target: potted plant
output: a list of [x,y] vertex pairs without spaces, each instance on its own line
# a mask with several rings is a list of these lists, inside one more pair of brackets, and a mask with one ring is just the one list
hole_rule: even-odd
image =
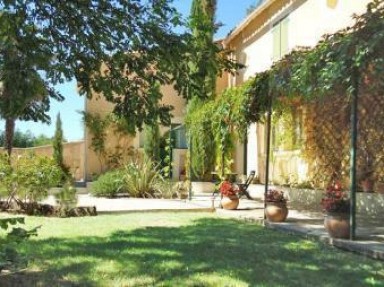
[[239,192],[239,188],[235,185],[228,181],[223,181],[220,185],[219,190],[221,194],[221,207],[224,209],[232,210],[237,209],[237,208],[239,204],[239,198],[237,194]]
[[287,199],[285,198],[284,193],[283,191],[271,189],[272,190],[268,190],[265,199],[266,203],[265,214],[268,221],[273,222],[282,222],[286,220],[288,213],[287,203]]
[[321,201],[321,205],[323,209],[324,215],[324,226],[327,231],[331,237],[336,238],[349,238],[350,232],[349,216],[350,206],[350,201],[345,190],[344,192],[340,183],[337,182],[330,185],[326,190],[324,196]]

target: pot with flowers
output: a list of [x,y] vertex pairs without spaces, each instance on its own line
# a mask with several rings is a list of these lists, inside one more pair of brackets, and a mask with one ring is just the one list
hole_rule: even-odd
[[286,220],[288,213],[287,203],[287,199],[284,196],[284,195],[283,191],[270,189],[272,190],[267,191],[265,200],[266,202],[265,214],[268,221],[273,222],[282,222]]
[[237,186],[228,181],[223,181],[220,185],[219,190],[221,194],[221,207],[224,209],[232,210],[237,209],[237,208],[239,204],[239,198],[237,194],[238,194],[239,190]]
[[327,231],[331,237],[336,238],[349,238],[350,232],[349,215],[350,205],[350,201],[346,193],[342,188],[340,183],[333,183],[327,188],[324,196],[321,201],[321,205],[323,209],[324,213],[324,226]]

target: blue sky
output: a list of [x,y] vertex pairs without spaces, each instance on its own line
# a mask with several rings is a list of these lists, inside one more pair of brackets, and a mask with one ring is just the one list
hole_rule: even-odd
[[[55,121],[57,113],[60,112],[63,125],[64,136],[68,141],[81,140],[84,136],[84,131],[83,124],[81,120],[81,116],[78,111],[84,111],[84,97],[80,97],[77,92],[75,80],[58,86],[57,87],[65,98],[65,102],[60,102],[52,101],[50,113],[52,121],[51,125],[32,122],[24,122],[18,121],[16,124],[16,129],[24,132],[29,130],[36,136],[42,134],[50,137],[53,136],[55,128]],[[259,1],[257,0],[218,0],[218,5],[217,10],[216,21],[222,23],[223,25],[218,31],[215,37],[217,39],[225,37],[228,33],[231,30],[245,18],[247,8]],[[186,17],[189,15],[192,0],[174,0],[174,4],[180,13]],[[0,130],[4,130],[4,121],[0,121]]]

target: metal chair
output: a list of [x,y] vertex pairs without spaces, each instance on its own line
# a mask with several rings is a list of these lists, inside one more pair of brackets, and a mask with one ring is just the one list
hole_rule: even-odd
[[245,183],[237,183],[237,184],[239,188],[238,197],[240,198],[244,195],[248,198],[246,199],[254,200],[256,199],[252,198],[247,189],[248,189],[249,185],[251,184],[255,177],[255,172],[256,171],[252,170],[249,175]]
[[[235,184],[238,188],[237,196],[240,198],[245,195],[249,200],[255,200],[255,198],[252,198],[248,191],[247,190],[249,186],[252,182],[255,177],[255,172],[256,171],[252,170],[246,180],[245,183],[233,183],[234,186]],[[216,196],[219,192],[218,190],[217,190],[215,190],[212,195],[214,199]],[[222,199],[222,196],[221,197]]]

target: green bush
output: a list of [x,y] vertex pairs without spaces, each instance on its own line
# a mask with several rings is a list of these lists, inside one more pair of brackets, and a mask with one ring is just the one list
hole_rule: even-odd
[[161,192],[158,187],[159,183],[163,182],[163,178],[159,170],[159,166],[156,165],[151,159],[146,157],[143,161],[138,161],[130,163],[125,166],[125,171],[124,178],[127,190],[132,197],[161,197]]
[[91,190],[91,194],[97,197],[115,197],[117,193],[121,193],[126,192],[124,177],[124,170],[112,170],[114,171],[109,171],[99,176],[97,180],[93,182]]
[[41,156],[37,156],[33,154],[27,154],[25,155],[12,157],[9,162],[7,155],[0,155],[0,192],[4,195],[8,196],[13,199],[17,198],[19,203],[22,201],[32,203],[42,199],[47,196],[48,189],[58,185],[62,177],[62,171],[56,164],[52,158]]

